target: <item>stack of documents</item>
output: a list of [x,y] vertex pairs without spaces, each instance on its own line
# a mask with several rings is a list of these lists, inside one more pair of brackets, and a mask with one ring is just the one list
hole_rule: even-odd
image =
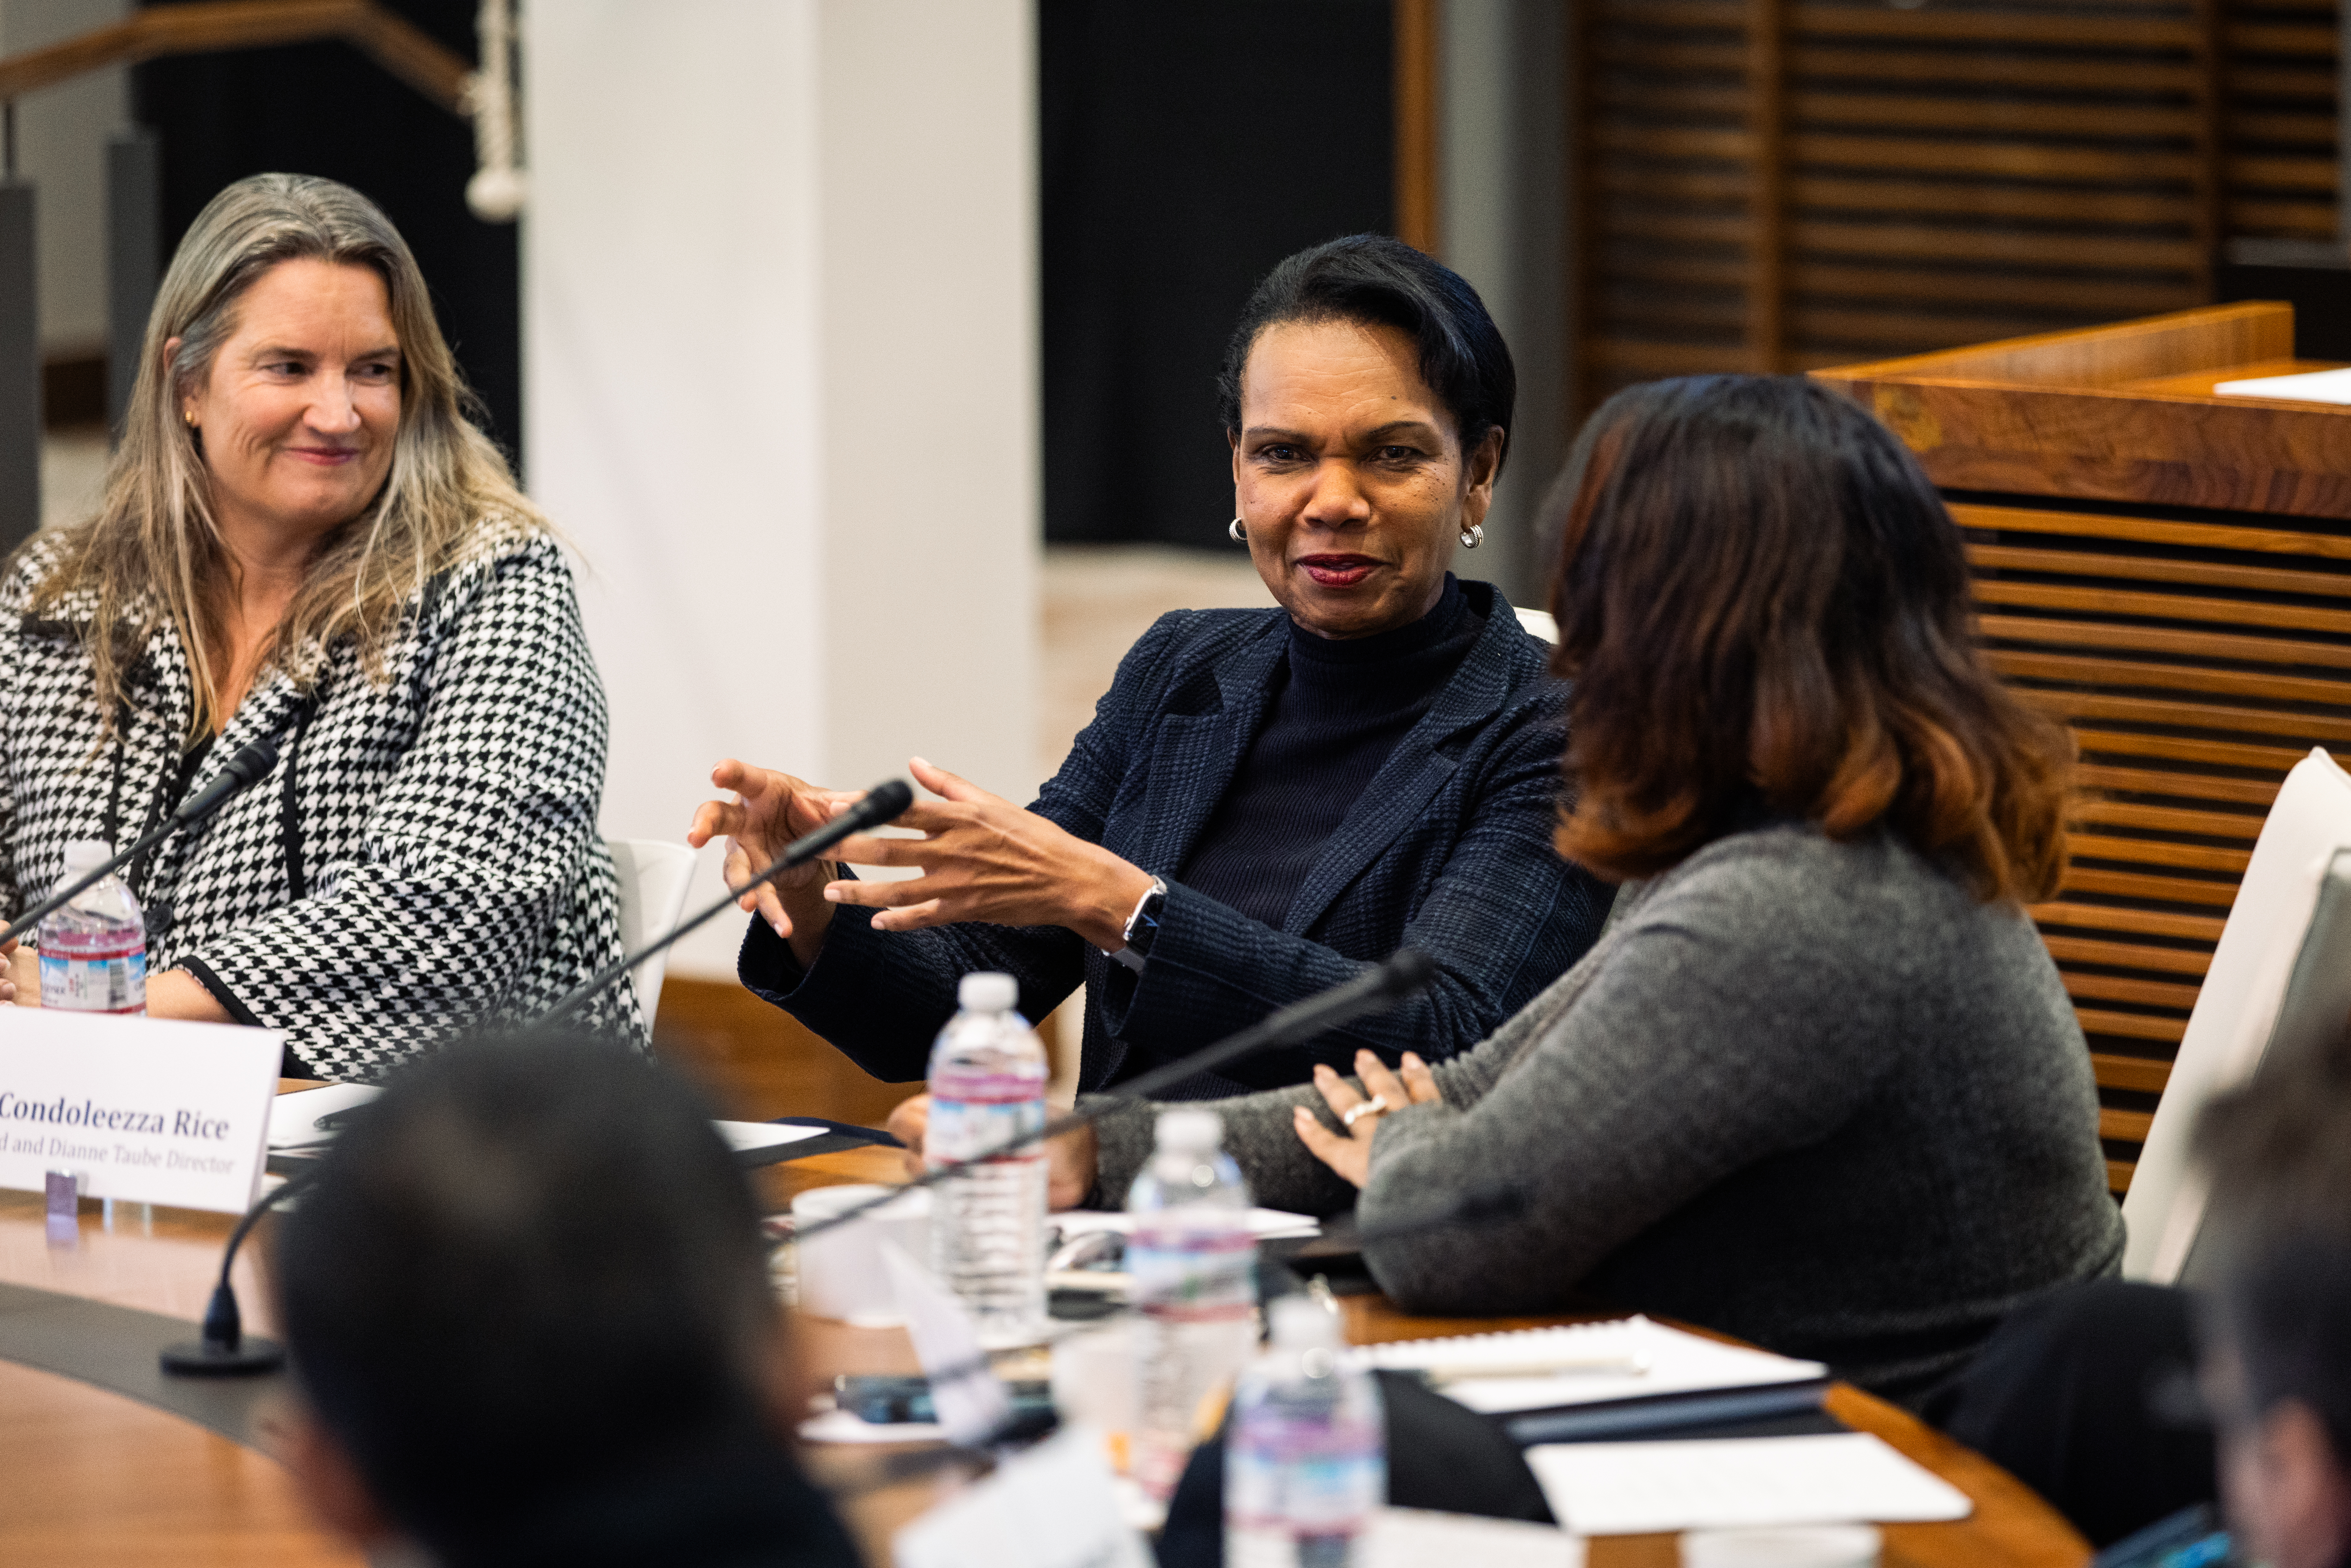
[[1663,1430],[1784,1415],[1817,1408],[1830,1381],[1826,1366],[1701,1337],[1638,1316],[1615,1322],[1383,1344],[1366,1352],[1374,1366],[1421,1373],[1447,1396],[1483,1414],[1506,1416],[1505,1427],[1520,1444],[1635,1436]]

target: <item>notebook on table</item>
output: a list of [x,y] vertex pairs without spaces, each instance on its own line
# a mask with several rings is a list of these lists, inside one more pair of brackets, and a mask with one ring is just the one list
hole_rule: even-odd
[[1419,1374],[1450,1398],[1499,1421],[1520,1445],[1618,1438],[1818,1410],[1832,1378],[1825,1365],[1708,1339],[1637,1316],[1613,1322],[1386,1343],[1367,1348],[1366,1360],[1376,1367]]

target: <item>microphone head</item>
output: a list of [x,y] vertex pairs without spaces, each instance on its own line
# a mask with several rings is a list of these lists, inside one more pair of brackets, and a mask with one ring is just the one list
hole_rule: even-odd
[[276,766],[279,754],[276,736],[264,736],[242,748],[224,766],[224,772],[248,785],[266,776]]
[[887,823],[901,815],[913,804],[914,797],[911,786],[904,779],[892,779],[872,787],[855,809],[871,826]]
[[1435,960],[1417,949],[1403,948],[1395,953],[1381,967],[1386,994],[1399,997],[1412,994],[1428,986],[1439,973]]

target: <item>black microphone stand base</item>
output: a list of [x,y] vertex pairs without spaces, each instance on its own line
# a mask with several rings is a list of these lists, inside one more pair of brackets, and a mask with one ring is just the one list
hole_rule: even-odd
[[234,1348],[205,1341],[183,1342],[164,1349],[160,1355],[162,1370],[167,1375],[184,1376],[227,1377],[251,1375],[280,1370],[287,1361],[284,1348],[273,1340],[247,1335]]

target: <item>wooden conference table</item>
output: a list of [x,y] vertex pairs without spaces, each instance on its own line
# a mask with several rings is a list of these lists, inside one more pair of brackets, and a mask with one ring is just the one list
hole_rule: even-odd
[[[363,1562],[311,1524],[286,1472],[262,1453],[182,1417],[89,1384],[0,1359],[0,1563],[15,1568],[235,1564],[242,1568],[363,1568]],[[231,1218],[189,1211],[83,1203],[78,1246],[51,1247],[38,1194],[0,1193],[0,1282],[191,1320],[202,1315]],[[1964,1522],[1886,1527],[1886,1563],[1911,1568],[2075,1568],[2091,1555],[2085,1542],[2022,1483],[1895,1407],[1842,1385],[1831,1393],[1829,1409],[1850,1426],[1876,1434],[1971,1497],[1976,1511]],[[799,1353],[810,1376],[915,1369],[904,1334],[810,1319],[799,1322]],[[774,1207],[811,1186],[894,1178],[895,1155],[859,1149],[768,1167],[759,1176]],[[1349,1334],[1357,1343],[1531,1325],[1562,1319],[1453,1321],[1410,1317],[1368,1296],[1343,1300]],[[888,1532],[925,1507],[944,1482],[929,1480],[870,1491],[846,1509],[874,1563],[886,1563]],[[1672,1536],[1601,1538],[1589,1552],[1593,1568],[1661,1568],[1677,1561]],[[239,1294],[249,1331],[274,1333],[273,1315],[248,1254],[238,1267]],[[847,1480],[877,1458],[875,1449],[815,1449],[809,1457],[820,1479]]]

